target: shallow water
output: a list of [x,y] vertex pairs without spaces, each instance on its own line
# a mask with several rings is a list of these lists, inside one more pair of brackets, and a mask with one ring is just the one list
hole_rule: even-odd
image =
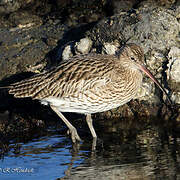
[[[118,124],[113,125],[101,124],[105,128],[97,132],[101,139],[98,142],[97,150],[94,152],[91,151],[91,138],[89,133],[87,140],[77,146],[72,144],[69,138],[59,134],[56,130],[50,129],[48,135],[37,139],[33,139],[29,142],[23,143],[10,144],[11,149],[1,158],[0,165],[0,179],[7,180],[11,179],[16,180],[24,179],[29,180],[37,179],[52,180],[59,178],[66,179],[104,179],[110,180],[153,179],[180,179],[180,139],[178,129],[168,128],[164,127],[160,124],[144,126],[141,124],[143,128],[132,127],[127,129]],[[86,137],[82,137],[84,140]]]

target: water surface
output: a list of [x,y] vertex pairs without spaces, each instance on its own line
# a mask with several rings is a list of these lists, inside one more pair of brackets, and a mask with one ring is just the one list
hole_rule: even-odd
[[100,138],[98,141],[97,151],[93,152],[91,150],[91,137],[88,133],[82,137],[85,141],[77,146],[72,144],[70,139],[54,129],[49,129],[48,135],[38,138],[30,140],[27,142],[10,143],[10,150],[1,157],[0,164],[0,179],[4,180],[8,179],[20,180],[22,179],[31,180],[35,179],[54,180],[58,178],[63,179],[104,179],[110,180],[153,179],[180,179],[180,139],[178,129],[165,127],[160,124],[152,124],[148,125],[143,124],[131,127],[123,124],[123,122],[106,124],[107,123],[100,122],[100,128],[95,127]]

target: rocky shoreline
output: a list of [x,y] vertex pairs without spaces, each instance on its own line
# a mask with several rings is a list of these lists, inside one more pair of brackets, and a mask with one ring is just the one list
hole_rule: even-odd
[[[128,42],[139,44],[144,50],[147,66],[160,82],[163,84],[175,105],[173,109],[169,109],[164,103],[167,99],[162,93],[150,80],[145,78],[143,85],[135,99],[128,104],[111,111],[96,115],[96,119],[108,119],[131,118],[146,118],[148,122],[151,117],[158,117],[167,121],[173,120],[179,125],[180,117],[180,112],[179,108],[180,102],[180,48],[179,44],[180,40],[179,34],[180,30],[180,3],[173,1],[168,1],[169,3],[161,1],[156,2],[150,1],[126,1],[130,3],[122,5],[122,1],[114,1],[111,5],[112,11],[108,5],[108,1],[101,2],[99,4],[95,1],[82,4],[78,7],[79,1],[73,1],[73,6],[70,5],[71,1],[56,1],[56,4],[60,3],[58,7],[62,7],[57,15],[57,11],[53,12],[54,4],[51,4],[47,7],[43,6],[42,9],[47,9],[41,14],[39,9],[35,15],[35,9],[42,6],[40,2],[34,6],[33,1],[29,1],[30,4],[19,3],[9,8],[9,12],[4,12],[2,8],[4,4],[0,4],[0,13],[4,15],[1,17],[0,30],[0,86],[5,86],[9,84],[23,79],[30,76],[35,73],[39,73],[59,64],[62,60],[66,60],[70,57],[77,54],[98,53],[114,54],[124,43]],[[31,135],[36,131],[42,129],[41,133],[43,133],[49,119],[56,119],[52,112],[48,112],[48,108],[40,107],[40,103],[29,100],[16,100],[11,96],[7,94],[6,90],[0,88],[0,99],[2,103],[0,105],[0,131],[1,137],[9,137],[9,139],[16,136],[19,132]],[[32,16],[30,16],[31,12],[27,7],[32,7]],[[25,7],[22,11],[16,7]],[[66,18],[65,11],[68,15]],[[71,10],[74,6],[74,11]],[[118,6],[120,2],[121,6]]]

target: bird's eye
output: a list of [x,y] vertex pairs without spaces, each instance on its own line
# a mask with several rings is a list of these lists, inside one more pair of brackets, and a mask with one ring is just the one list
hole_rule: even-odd
[[134,57],[132,55],[131,60],[136,61]]

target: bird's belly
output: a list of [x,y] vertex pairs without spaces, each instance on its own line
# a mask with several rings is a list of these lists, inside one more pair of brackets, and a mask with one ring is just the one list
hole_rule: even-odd
[[50,104],[59,108],[59,111],[64,112],[73,112],[85,114],[90,114],[94,113],[107,111],[111,109],[116,108],[126,103],[132,99],[132,97],[124,99],[113,99],[113,98],[108,100],[102,101],[102,99],[98,99],[93,101],[85,101],[74,98],[60,98],[50,97],[42,100],[41,99],[41,103],[46,105]]

